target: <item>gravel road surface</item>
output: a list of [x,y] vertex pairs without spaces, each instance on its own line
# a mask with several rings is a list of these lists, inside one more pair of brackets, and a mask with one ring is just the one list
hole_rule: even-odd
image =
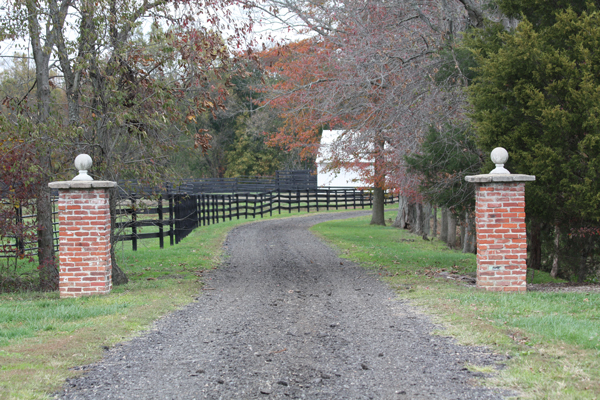
[[450,338],[430,335],[435,325],[406,301],[396,299],[394,293],[374,276],[348,261],[340,259],[335,252],[306,230],[314,223],[363,215],[365,212],[348,212],[256,222],[236,228],[230,234],[226,242],[228,257],[221,267],[207,274],[205,290],[194,303],[157,321],[152,329],[140,337],[109,349],[103,361],[86,367],[86,373],[79,378],[68,380],[58,398],[67,399],[372,399],[500,399],[508,393],[476,386],[483,374],[469,372],[464,365],[496,366],[504,359],[483,348],[459,346]]

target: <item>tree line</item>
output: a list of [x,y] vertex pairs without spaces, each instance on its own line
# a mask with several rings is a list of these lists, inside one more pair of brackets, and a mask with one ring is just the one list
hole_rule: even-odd
[[[271,0],[275,10],[271,15],[303,27],[309,38],[272,49],[266,55],[267,69],[280,79],[270,86],[269,104],[279,109],[285,123],[271,138],[271,142],[309,155],[317,151],[320,129],[341,129],[346,131],[334,145],[331,168],[355,168],[378,190],[398,187],[404,198],[394,224],[423,234],[423,218],[429,218],[431,205],[442,209],[442,221],[463,226],[463,250],[473,251],[474,187],[463,180],[466,175],[490,172],[489,151],[501,145],[511,154],[506,167],[513,173],[536,175],[536,181],[527,186],[528,266],[579,282],[598,277],[600,183],[598,179],[600,140],[597,97],[600,92],[599,64],[597,44],[600,37],[598,1],[471,0],[445,1],[391,0],[348,0],[325,2],[309,0]],[[385,224],[381,206],[373,214],[372,224]],[[370,160],[369,164],[351,162],[357,158]]]
[[[72,159],[81,151],[93,156],[93,173],[96,179],[137,179],[148,184],[176,178],[267,175],[278,169],[313,169],[322,130],[331,128],[345,131],[331,148],[330,169],[355,168],[374,188],[376,202],[371,223],[383,225],[383,194],[386,189],[398,189],[403,198],[394,225],[430,236],[430,215],[441,215],[441,237],[456,246],[456,224],[460,226],[462,251],[474,251],[474,187],[464,181],[464,176],[492,170],[488,152],[501,145],[511,154],[506,166],[511,172],[536,175],[536,182],[527,185],[528,266],[580,282],[597,276],[599,188],[598,75],[598,2],[558,0],[550,4],[532,0],[342,0],[332,1],[296,0],[158,0],[53,0],[2,3],[0,39],[5,43],[26,44],[1,77],[0,168],[10,205],[1,209],[7,215],[30,203],[32,190],[39,216],[37,227],[41,287],[56,288],[57,276],[53,255],[48,180],[70,179]],[[261,19],[296,32],[296,39],[284,41],[267,32],[259,45],[257,27]],[[126,275],[114,264],[115,283],[126,281]]]
[[[81,152],[92,156],[94,163],[91,173],[95,179],[115,180],[135,179],[151,186],[181,176],[175,168],[199,153],[203,154],[205,162],[199,169],[212,169],[221,176],[227,172],[221,158],[235,152],[235,145],[219,146],[217,135],[211,135],[211,129],[220,124],[233,131],[232,138],[249,116],[226,114],[228,103],[236,95],[241,102],[245,89],[239,84],[254,77],[251,33],[253,22],[240,5],[237,0],[156,0],[35,0],[0,2],[0,41],[16,50],[12,63],[1,74],[2,105],[0,112],[0,164],[3,197],[2,218],[14,222],[14,213],[25,207],[34,206],[38,217],[34,231],[39,244],[38,256],[40,289],[57,289],[58,274],[53,246],[52,207],[48,182],[52,180],[71,179],[73,158]],[[279,154],[271,155],[267,150],[252,172],[264,173],[278,168]],[[23,227],[11,224],[1,231],[3,246],[13,237],[23,237]],[[126,275],[115,262],[113,256],[113,283],[126,283]],[[111,210],[114,217],[116,196],[111,195]],[[192,149],[183,155],[179,150],[187,145]],[[262,148],[259,144],[245,143],[249,147]],[[239,171],[247,167],[238,162],[236,166]],[[237,6],[236,19],[231,10]]]

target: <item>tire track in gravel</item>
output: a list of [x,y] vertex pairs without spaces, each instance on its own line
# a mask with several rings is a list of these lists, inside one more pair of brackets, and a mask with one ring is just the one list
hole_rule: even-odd
[[499,399],[510,393],[475,386],[477,376],[464,368],[465,363],[494,366],[504,359],[483,348],[458,346],[451,338],[430,335],[435,326],[405,301],[396,299],[394,293],[374,276],[349,262],[339,259],[336,253],[307,230],[313,224],[329,220],[365,215],[365,212],[348,212],[256,222],[236,228],[230,233],[226,242],[228,257],[224,265],[205,276],[208,289],[194,303],[156,322],[153,329],[140,337],[110,349],[102,362],[86,367],[86,375],[67,381],[58,399],[289,399]]

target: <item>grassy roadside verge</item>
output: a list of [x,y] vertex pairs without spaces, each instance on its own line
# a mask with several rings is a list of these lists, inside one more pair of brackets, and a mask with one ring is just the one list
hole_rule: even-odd
[[[118,262],[128,275],[130,282],[126,285],[115,287],[110,295],[60,300],[57,293],[28,292],[0,294],[0,399],[48,399],[50,394],[60,389],[66,378],[74,376],[80,373],[75,367],[92,363],[101,359],[105,348],[132,337],[150,326],[152,322],[169,312],[188,304],[196,298],[202,285],[202,275],[204,271],[216,267],[222,259],[222,244],[228,232],[235,226],[254,221],[241,219],[203,227],[196,230],[177,245],[159,249],[157,240],[146,240],[138,242],[138,252],[131,251],[130,243],[117,245]],[[270,218],[293,217],[308,214],[307,212],[276,215]]]
[[[342,256],[359,262],[379,275],[398,291],[399,296],[410,298],[425,311],[429,313],[446,328],[444,335],[451,334],[464,344],[483,344],[491,347],[494,352],[506,354],[511,357],[503,371],[488,380],[484,384],[507,387],[522,393],[520,398],[559,399],[600,399],[600,293],[547,293],[505,294],[486,292],[441,278],[434,278],[435,273],[444,270],[461,274],[473,273],[475,269],[475,256],[449,250],[439,241],[426,242],[421,238],[391,227],[370,226],[368,217],[356,219],[326,222],[313,227],[313,231],[340,249]],[[538,272],[535,279],[544,281],[549,278]]]

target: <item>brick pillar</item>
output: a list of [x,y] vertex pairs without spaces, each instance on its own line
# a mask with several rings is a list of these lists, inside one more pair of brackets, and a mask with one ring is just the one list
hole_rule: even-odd
[[536,177],[530,175],[510,174],[503,166],[509,156],[504,149],[498,148],[504,151],[498,156],[496,148],[492,154],[492,159],[498,167],[489,174],[467,176],[466,181],[477,184],[476,195],[477,262],[477,286],[492,291],[526,291],[527,257],[527,249],[525,215],[525,182],[534,181]]
[[74,297],[96,294],[108,294],[112,287],[111,275],[112,271],[111,256],[110,252],[111,246],[110,240],[111,226],[108,189],[115,186],[116,182],[104,181],[72,180],[74,181],[53,182],[48,185],[52,188],[59,190],[59,199],[58,206],[60,227],[59,232],[59,253],[60,277],[59,286],[61,298]]

